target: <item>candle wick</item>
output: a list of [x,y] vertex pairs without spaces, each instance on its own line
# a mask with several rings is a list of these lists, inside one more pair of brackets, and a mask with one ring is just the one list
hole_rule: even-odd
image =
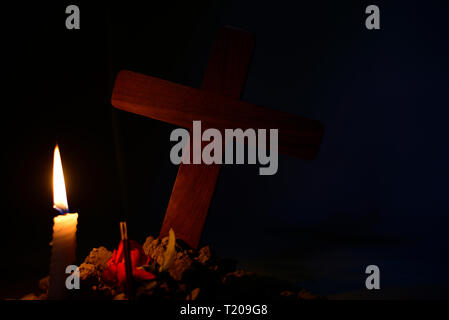
[[64,214],[63,215],[68,213],[69,211],[68,206],[66,210],[60,208],[55,205],[52,207],[60,213],[60,214]]

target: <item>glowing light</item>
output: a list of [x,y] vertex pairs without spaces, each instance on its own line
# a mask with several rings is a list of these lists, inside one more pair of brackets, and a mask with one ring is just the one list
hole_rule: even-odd
[[65,183],[60,153],[58,145],[57,144],[54,151],[53,170],[53,207],[62,213],[68,212],[68,205],[66,193]]

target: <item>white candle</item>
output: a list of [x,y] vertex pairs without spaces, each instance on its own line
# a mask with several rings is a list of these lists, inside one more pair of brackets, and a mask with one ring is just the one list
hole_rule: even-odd
[[63,213],[54,218],[51,261],[50,268],[50,284],[48,296],[49,299],[64,299],[67,295],[68,291],[65,285],[65,279],[69,276],[65,272],[66,268],[74,263],[76,258],[76,234],[78,213],[66,213],[68,210],[68,204],[66,194],[65,184],[60,153],[57,145],[54,151],[53,174],[53,194],[54,208]]

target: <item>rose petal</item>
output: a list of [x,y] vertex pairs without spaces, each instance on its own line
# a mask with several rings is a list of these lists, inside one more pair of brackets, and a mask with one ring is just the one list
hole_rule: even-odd
[[[124,248],[123,241],[120,241],[118,248],[114,251],[112,256],[107,263],[108,267],[103,273],[103,279],[109,282],[116,283],[122,289],[126,283],[126,271],[124,255]],[[151,258],[145,254],[142,247],[138,242],[129,239],[130,255],[133,276],[138,280],[150,280],[155,278],[155,275],[142,269],[137,268],[150,263]]]
[[155,279],[155,275],[149,272],[142,269],[134,269],[133,272],[134,277],[138,280],[150,280]]

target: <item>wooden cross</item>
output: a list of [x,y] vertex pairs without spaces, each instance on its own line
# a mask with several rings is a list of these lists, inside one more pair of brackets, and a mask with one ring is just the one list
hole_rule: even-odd
[[[279,129],[278,152],[306,159],[313,159],[317,154],[323,133],[323,128],[320,122],[258,106],[238,100],[241,96],[254,46],[254,38],[250,33],[226,26],[220,30],[214,44],[202,84],[201,90],[144,75],[124,70],[117,75],[111,101],[114,107],[126,111],[191,129],[194,120],[201,120],[202,128],[215,128],[220,130],[237,128],[272,129]],[[217,164],[181,164],[177,175],[161,230],[159,236],[165,236],[172,227],[176,236],[195,248],[198,246],[221,165]]]

